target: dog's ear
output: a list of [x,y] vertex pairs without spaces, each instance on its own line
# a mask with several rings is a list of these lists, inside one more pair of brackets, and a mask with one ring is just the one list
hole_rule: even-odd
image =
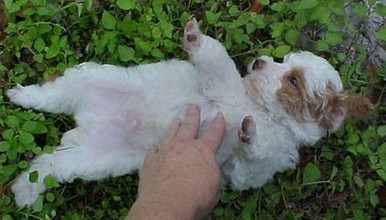
[[338,96],[333,98],[332,98],[325,107],[321,123],[322,126],[333,132],[337,130],[341,125],[344,121],[347,115],[347,108],[344,99],[341,99],[343,98]]
[[324,110],[323,119],[322,117],[321,125],[326,128],[331,132],[336,131],[342,124],[346,118],[350,117],[360,119],[367,117],[371,112],[373,106],[369,100],[369,99],[358,94],[350,93],[345,95],[335,97],[330,100],[328,104]]
[[370,115],[370,114],[373,109],[373,105],[368,98],[362,96],[358,94],[353,93],[349,93],[345,99],[345,104],[347,109],[348,117],[354,117],[352,118],[362,119]]

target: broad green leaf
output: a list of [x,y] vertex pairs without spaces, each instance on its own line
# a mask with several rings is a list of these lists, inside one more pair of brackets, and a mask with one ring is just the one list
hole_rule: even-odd
[[291,47],[286,45],[280,45],[282,46],[278,46],[273,52],[273,54],[275,57],[279,57],[280,58],[285,56],[283,55],[286,55],[291,49]]
[[162,32],[160,28],[161,27],[157,27],[157,26],[152,29],[152,34],[153,38],[157,39],[161,38],[162,34]]
[[49,9],[46,7],[38,7],[36,12],[37,12],[38,15],[43,16],[44,16],[50,13]]
[[43,209],[43,199],[44,199],[42,195],[40,195],[34,203],[33,202],[32,209],[36,212],[41,212]]
[[135,42],[138,47],[145,52],[149,53],[153,50],[152,49],[150,42],[146,42],[139,40],[138,40]]
[[20,123],[20,119],[18,117],[11,115],[9,116],[7,116],[5,120],[6,126],[7,124],[10,128],[14,128],[14,129],[18,128]]
[[116,201],[117,202],[122,200],[121,196],[115,195],[112,197],[113,201]]
[[381,125],[383,126],[379,126],[377,129],[377,132],[379,136],[383,137],[386,136],[386,125]]
[[328,24],[329,20],[330,22],[331,14],[331,10],[329,8],[322,6],[318,6],[318,7],[312,10],[311,19],[311,20],[315,20],[321,23],[322,24]]
[[352,165],[353,167],[353,162],[350,156],[346,156],[343,162],[343,170],[345,174],[347,177],[347,179],[351,180],[353,175],[353,170]]
[[297,10],[302,10],[311,9],[317,6],[319,2],[318,0],[300,0],[300,1],[297,7]]
[[282,12],[285,7],[285,2],[276,2],[271,5],[271,9],[274,11],[280,12],[281,10]]
[[23,160],[21,162],[20,160],[17,164],[17,165],[20,169],[24,169],[28,167],[29,163],[27,161]]
[[383,27],[379,29],[375,34],[377,38],[381,40],[386,41],[386,27]]
[[386,16],[386,5],[378,4],[375,6],[375,10],[378,15],[382,16]]
[[117,22],[116,18],[111,14],[107,11],[104,11],[102,15],[102,24],[104,28],[112,30],[115,29],[115,26]]
[[55,195],[53,193],[49,192],[46,194],[46,200],[49,202],[53,202],[55,199]]
[[5,8],[6,9],[8,13],[12,13],[16,12],[20,10],[20,6],[19,4],[14,2],[15,1],[8,0],[3,2],[5,3]]
[[34,44],[34,48],[39,52],[43,51],[45,47],[45,42],[40,36],[39,38],[35,40]]
[[354,12],[358,15],[362,17],[366,16],[367,15],[367,11],[368,9],[362,4],[355,4],[354,8]]
[[44,55],[42,54],[35,54],[33,57],[34,60],[39,63],[43,63]]
[[250,219],[250,220],[254,219],[254,214],[256,213],[257,203],[258,205],[257,199],[259,198],[255,197],[247,201],[245,205],[242,210],[241,215],[241,216],[243,220],[247,220]]
[[321,173],[318,167],[313,163],[308,163],[304,169],[303,178],[303,184],[308,184],[313,183],[320,180],[322,176],[321,177]]
[[128,10],[134,8],[136,4],[136,0],[118,0],[116,3],[118,7],[124,10]]
[[157,48],[153,48],[152,52],[151,50],[151,55],[156,58],[162,59],[164,58],[164,54]]
[[11,146],[11,143],[8,141],[0,141],[0,152],[4,152],[8,150]]
[[17,148],[10,147],[12,148],[9,148],[6,152],[6,154],[9,160],[16,160],[18,153],[16,149]]
[[8,214],[7,214],[3,215],[3,216],[1,220],[12,220],[15,218],[12,218],[12,216]]
[[135,52],[133,48],[125,46],[120,46],[122,45],[118,46],[118,54],[121,61],[125,62],[131,60],[135,59],[134,58]]
[[48,49],[46,54],[46,58],[48,59],[56,57],[59,53],[60,52],[60,48],[58,44],[57,43],[53,43]]
[[378,147],[377,152],[380,160],[382,161],[386,161],[386,142],[384,143],[380,146]]
[[25,16],[29,16],[33,15],[36,11],[36,9],[32,8],[27,8],[29,9],[25,9],[23,12],[24,17]]
[[377,169],[376,172],[380,178],[381,177],[383,180],[384,181],[386,181],[386,170],[384,169]]
[[292,45],[295,45],[297,42],[299,36],[299,32],[296,30],[292,29],[288,31],[287,31],[285,35],[285,38],[288,43]]
[[53,188],[58,187],[60,186],[57,181],[53,176],[49,175],[47,175],[44,179],[44,183],[47,188]]
[[221,12],[217,13],[214,13],[210,11],[206,11],[205,14],[208,24],[215,25],[217,23],[219,18],[220,18],[221,14]]
[[171,24],[167,22],[163,21],[161,21],[160,26],[160,27],[162,30],[163,37],[164,36],[168,38],[172,38],[173,30],[174,30],[174,26]]
[[352,131],[349,135],[348,139],[348,143],[353,144],[351,145],[356,145],[360,140],[360,138],[358,134],[353,132]]
[[29,173],[29,181],[32,183],[37,183],[39,178],[39,174],[38,171],[33,171]]
[[3,163],[7,161],[7,156],[4,154],[0,154],[0,163]]
[[238,15],[239,11],[240,12],[238,7],[236,5],[232,5],[228,10],[228,13],[231,15]]
[[37,31],[41,34],[46,33],[52,30],[52,26],[48,24],[42,23],[43,24],[38,24],[37,29]]
[[358,187],[362,188],[364,185],[363,181],[360,176],[356,175],[353,177],[353,179],[354,181]]
[[14,138],[14,131],[11,129],[7,129],[5,130],[1,133],[3,138],[6,140],[13,140]]
[[46,126],[43,123],[34,121],[26,121],[22,126],[22,128],[21,129],[26,132],[28,132],[32,134],[42,134],[47,132],[48,130]]
[[297,13],[296,14],[294,20],[294,24],[299,28],[297,29],[303,28],[307,23],[307,18],[308,12],[301,11]]
[[278,38],[276,37],[282,36],[282,32],[283,32],[285,28],[285,24],[284,23],[280,23],[278,22],[273,24],[269,27],[272,29],[271,36],[274,38]]
[[319,51],[325,51],[329,49],[329,45],[323,40],[318,40],[316,43],[316,49]]
[[2,174],[6,176],[11,176],[17,169],[17,165],[15,164],[12,164],[4,166],[0,169],[0,174]]
[[325,38],[325,42],[331,44],[336,44],[341,43],[343,42],[342,35],[340,34],[334,33],[330,33],[330,32],[326,34]]
[[21,131],[18,139],[19,141],[20,142],[25,145],[28,145],[34,142],[34,138],[33,135],[27,132]]

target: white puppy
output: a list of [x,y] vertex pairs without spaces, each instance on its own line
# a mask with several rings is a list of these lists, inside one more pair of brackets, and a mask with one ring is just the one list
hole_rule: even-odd
[[[298,148],[302,145],[311,145],[329,132],[335,132],[352,109],[350,103],[354,100],[358,105],[357,116],[366,115],[369,111],[370,103],[358,95],[347,95],[344,91],[337,71],[325,60],[308,52],[293,53],[286,56],[283,63],[277,63],[268,57],[257,58],[248,68],[250,74],[242,79],[233,62],[222,45],[216,40],[200,34],[196,20],[191,20],[185,28],[184,44],[191,56],[191,62],[173,60],[125,68],[111,65],[102,65],[94,63],[84,63],[66,70],[63,76],[42,85],[18,86],[6,92],[11,101],[24,107],[50,112],[72,114],[76,117],[77,127],[65,133],[60,144],[52,154],[44,154],[33,160],[29,169],[18,177],[12,187],[18,206],[31,205],[45,189],[44,177],[49,174],[56,178],[59,182],[70,182],[77,178],[88,180],[98,180],[111,176],[119,176],[133,172],[140,168],[148,146],[155,142],[159,142],[168,126],[177,118],[182,116],[188,104],[197,104],[201,109],[201,130],[205,130],[218,111],[223,113],[227,122],[226,136],[219,150],[217,159],[222,171],[224,185],[240,190],[261,186],[272,178],[276,172],[295,167],[298,157]],[[38,171],[39,175],[38,181],[33,183],[28,180],[30,171]]]

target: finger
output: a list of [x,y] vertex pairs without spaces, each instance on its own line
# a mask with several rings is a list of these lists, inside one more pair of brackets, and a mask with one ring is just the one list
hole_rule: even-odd
[[178,118],[177,120],[172,123],[172,124],[168,129],[165,134],[164,138],[162,142],[163,143],[162,145],[164,146],[168,146],[172,141],[175,137],[178,131],[180,126],[181,126],[181,122]]
[[159,150],[157,146],[158,145],[153,144],[151,145],[147,148],[147,149],[144,162],[148,160],[150,160],[157,154]]
[[206,146],[210,148],[213,152],[217,152],[218,149],[222,141],[225,134],[226,126],[225,118],[224,118],[223,114],[219,112],[216,116],[208,129],[199,140],[203,143],[205,143],[204,146]]
[[143,166],[149,161],[153,159],[158,152],[159,151],[158,147],[154,144],[153,144],[149,146],[146,153],[142,167]]
[[196,105],[189,105],[187,111],[179,129],[176,135],[176,138],[180,140],[188,140],[195,139],[197,135],[198,130],[200,123],[200,111],[198,106]]

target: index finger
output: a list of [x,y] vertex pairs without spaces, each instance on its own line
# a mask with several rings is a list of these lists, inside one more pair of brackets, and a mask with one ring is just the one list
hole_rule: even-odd
[[198,106],[196,105],[189,105],[185,115],[185,117],[182,121],[181,125],[175,137],[180,140],[188,140],[195,139],[197,135],[199,126],[200,124],[200,110]]
[[216,153],[222,141],[225,134],[226,126],[225,118],[224,117],[222,113],[218,113],[206,132],[203,135],[199,140],[200,142],[204,143],[207,147],[211,148]]

